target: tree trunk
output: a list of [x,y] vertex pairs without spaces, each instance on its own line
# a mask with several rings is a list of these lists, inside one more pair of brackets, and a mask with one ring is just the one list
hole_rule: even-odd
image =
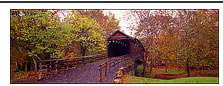
[[33,62],[35,66],[35,70],[37,73],[38,69],[37,70],[38,66],[38,65],[35,59],[33,57]]
[[165,72],[167,73],[167,71],[168,65],[167,67],[168,60],[167,59],[169,58],[166,58],[165,64],[166,66]]
[[25,63],[25,71],[27,71],[28,67],[28,65],[26,61]]
[[33,71],[33,68],[32,61],[33,63],[32,58],[29,64],[29,70],[32,71]]
[[148,55],[148,54],[147,50],[145,53],[145,57],[142,58],[144,58],[143,61],[144,59],[143,64],[143,72],[142,76],[144,77],[146,73],[146,71],[147,63],[145,62],[147,62],[146,59]]
[[146,72],[146,68],[147,64],[145,61],[143,64],[143,72],[142,76],[145,77]]
[[85,50],[82,52],[82,56],[85,56],[85,52],[86,54]]
[[16,69],[15,67],[16,71],[19,70],[18,62],[16,60]]
[[177,69],[179,72],[179,67],[178,60],[178,56],[176,56],[176,57]]
[[186,66],[188,77],[190,77],[190,73],[189,64],[189,56],[186,61]]
[[138,65],[135,61],[134,68],[134,75],[137,76],[137,67]]
[[153,61],[151,56],[150,61],[151,59],[150,68],[150,74],[152,74],[152,71]]
[[25,71],[24,70],[24,65],[22,61],[21,63],[21,70]]
[[87,48],[86,50],[86,46],[84,46],[80,45],[81,49],[81,52],[82,56],[85,56],[86,52]]

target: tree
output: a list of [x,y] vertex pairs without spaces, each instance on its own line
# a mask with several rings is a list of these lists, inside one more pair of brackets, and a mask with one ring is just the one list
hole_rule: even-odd
[[[149,62],[150,64],[150,73],[152,73],[152,68],[153,58],[155,58],[155,56],[153,52],[157,51],[155,46],[153,46],[154,44],[154,38],[158,36],[163,29],[166,29],[169,24],[171,24],[168,22],[172,19],[171,14],[169,14],[165,11],[167,10],[132,10],[134,11],[130,11],[130,15],[135,17],[138,18],[138,22],[135,24],[139,25],[136,27],[132,26],[129,28],[133,31],[136,31],[135,35],[137,38],[142,40],[145,46],[145,50],[144,65],[143,75],[145,75],[145,71],[147,63]],[[128,17],[127,19],[129,19]]]
[[[62,58],[64,54],[64,50],[71,41],[71,38],[74,36],[70,33],[70,29],[68,24],[60,22],[58,16],[56,16],[54,12],[46,10],[11,10],[10,14],[11,12],[10,37],[11,43],[16,45],[20,50],[22,49],[25,54],[26,55],[22,57],[27,57],[27,59],[32,58],[35,64],[35,68],[37,71],[37,66],[36,59],[33,58],[37,57],[39,59],[60,58]],[[12,62],[13,58],[23,58],[15,56],[19,53],[12,53],[10,57],[11,57],[12,61],[11,59],[12,64],[17,61],[19,61],[18,59],[13,61]],[[10,46],[11,49],[14,50],[13,48],[17,48],[13,46]],[[24,64],[22,63],[18,63],[22,65]],[[10,51],[13,52],[17,52],[15,51]],[[27,61],[30,62],[30,61],[31,60]],[[17,51],[20,52],[22,51]]]
[[[21,40],[25,41],[31,45],[33,47],[28,47],[29,53],[28,51],[29,56],[37,56],[43,53],[48,53],[48,55],[52,58],[61,58],[63,53],[62,53],[65,47],[70,43],[67,42],[71,42],[71,37],[72,39],[73,35],[68,33],[72,30],[70,30],[70,26],[64,22],[63,23],[59,22],[58,16],[56,16],[51,12],[47,11],[31,10],[16,10],[14,11],[19,11],[21,16],[15,15],[11,15],[11,37],[14,39]],[[48,58],[48,56],[44,57],[40,57],[43,59]]]
[[[186,69],[189,77],[190,75],[190,68],[192,67],[196,69],[210,69],[217,63],[218,59],[218,33],[218,10],[138,10],[130,11],[130,15],[134,15],[138,19],[137,26],[139,27],[133,27],[135,26],[130,27],[131,30],[136,31],[137,38],[142,40],[146,49],[144,61],[150,61],[150,65],[152,63],[152,57],[156,56],[161,57],[166,60],[166,62],[177,62],[177,67],[179,64],[179,60],[184,61],[180,63],[185,63]],[[152,64],[150,66],[150,72],[152,72]],[[167,69],[167,63],[166,64],[166,71]],[[151,59],[145,59],[149,57]]]
[[[11,53],[12,63],[19,61],[20,62],[24,62],[28,57],[28,60],[31,56],[34,61],[36,69],[37,69],[37,65],[36,60],[35,58],[42,59],[59,58],[63,58],[64,57],[66,52],[65,51],[70,48],[70,45],[74,42],[78,42],[80,47],[81,47],[81,53],[82,55],[86,55],[86,53],[91,54],[89,53],[95,51],[93,52],[99,53],[105,50],[105,43],[104,45],[105,38],[98,32],[102,32],[102,29],[98,23],[93,19],[76,14],[71,16],[66,17],[71,21],[61,21],[58,15],[57,14],[58,10],[11,10],[11,18],[10,33]],[[22,54],[18,57],[17,54]],[[76,48],[78,47],[73,47]]]
[[[208,68],[212,67],[210,65],[211,63],[213,67],[213,62],[216,62],[218,57],[218,54],[215,52],[218,52],[218,36],[215,34],[218,34],[218,19],[217,14],[218,16],[218,11],[214,10],[179,10],[181,11],[177,11],[177,15],[174,23],[175,23],[176,28],[180,28],[178,30],[180,34],[181,42],[183,48],[181,48],[181,52],[185,58],[184,59],[186,63],[187,73],[188,71],[188,76],[190,76],[190,67],[192,67],[198,69],[205,67],[204,64],[205,64],[207,68],[207,64],[209,64]],[[214,55],[210,57],[209,56],[205,56],[209,54],[209,55]],[[208,50],[212,47],[213,50]],[[213,44],[210,46],[208,45]],[[191,62],[192,60],[192,64]]]
[[96,20],[96,21],[101,27],[103,30],[99,33],[104,34],[102,35],[106,38],[110,36],[114,31],[115,33],[115,30],[120,30],[119,22],[120,21],[116,19],[114,14],[109,13],[108,15],[105,15],[103,11],[104,10],[75,10],[78,12],[82,15],[85,15],[83,16],[91,18],[95,20]]
[[67,16],[68,21],[67,19],[66,21],[73,26],[72,31],[73,29],[73,34],[77,36],[75,38],[75,42],[79,43],[80,47],[80,52],[82,56],[84,56],[88,53],[89,54],[93,52],[99,53],[105,50],[105,43],[104,45],[105,39],[104,37],[100,32],[104,31],[103,30],[100,26],[95,20],[85,16],[81,15],[77,12],[73,12],[72,14]]

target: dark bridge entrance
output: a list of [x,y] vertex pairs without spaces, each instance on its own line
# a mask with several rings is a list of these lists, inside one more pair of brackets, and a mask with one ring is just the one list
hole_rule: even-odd
[[131,53],[130,52],[129,40],[125,39],[121,40],[117,40],[119,41],[115,40],[111,41],[111,43],[109,43],[108,53],[109,57],[114,57],[121,56],[127,54]]
[[109,58],[114,57],[120,56],[124,55],[129,54],[132,59],[135,60],[143,57],[144,53],[144,48],[139,40],[131,37],[125,34],[118,30],[115,32],[109,37],[108,38],[107,40],[109,44],[107,46],[108,50],[107,48],[108,56]]
[[130,49],[131,51],[130,41],[131,43],[130,37],[118,30],[119,31],[114,32],[107,40],[109,44],[107,47],[108,47],[108,57],[114,57],[121,56],[126,54],[130,54],[131,53]]

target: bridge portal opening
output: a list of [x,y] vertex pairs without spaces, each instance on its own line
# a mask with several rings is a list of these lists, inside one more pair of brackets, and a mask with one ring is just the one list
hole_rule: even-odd
[[130,54],[130,41],[128,39],[125,39],[121,40],[113,40],[109,41],[108,50],[108,56],[111,57],[115,57],[124,55],[129,54]]
[[109,43],[107,46],[107,51],[108,57],[115,57],[124,55],[132,53],[131,52],[131,45],[132,41],[131,43],[132,38],[129,38],[131,37],[127,35],[118,30],[117,31],[112,34],[112,35],[107,38],[107,42]]

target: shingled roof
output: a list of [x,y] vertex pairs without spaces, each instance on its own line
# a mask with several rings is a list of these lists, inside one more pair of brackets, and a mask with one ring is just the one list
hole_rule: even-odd
[[143,49],[144,52],[145,50],[142,44],[139,40],[128,35],[124,33],[119,30],[116,30],[112,35],[107,38],[107,42],[109,40],[114,36],[119,33],[123,35],[123,36],[132,40],[136,42],[137,41],[138,41],[140,45]]
[[134,38],[124,33],[119,30],[116,30],[112,35],[107,38],[108,41],[112,36],[114,36],[119,33],[128,38],[134,39]]

